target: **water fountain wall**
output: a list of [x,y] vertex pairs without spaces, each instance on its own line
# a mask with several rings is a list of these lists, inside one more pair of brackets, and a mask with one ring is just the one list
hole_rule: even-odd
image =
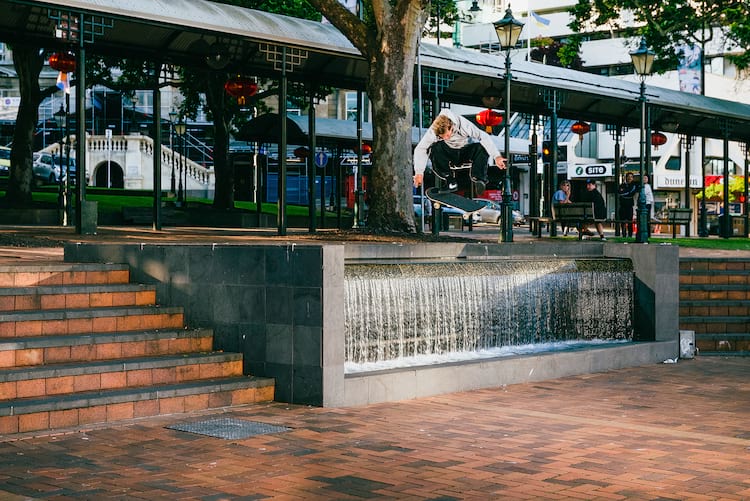
[[522,260],[377,264],[352,264],[345,267],[346,301],[345,316],[347,365],[376,366],[379,361],[394,367],[398,360],[451,353],[486,351],[494,348],[594,340],[632,340],[633,270],[629,260],[526,259]]
[[[276,378],[276,400],[324,406],[346,406],[446,393],[659,362],[678,354],[678,269],[677,248],[668,246],[629,246],[593,243],[559,245],[426,244],[418,245],[360,244],[185,244],[66,244],[65,261],[128,263],[133,281],[155,284],[160,304],[184,306],[188,326],[213,328],[216,349],[244,353],[245,373]],[[563,257],[589,258],[618,257],[633,264],[633,331],[636,342],[562,353],[549,353],[365,373],[345,374],[346,343],[345,329],[347,269],[381,260],[410,264],[428,261],[463,261],[477,267],[504,260],[509,267],[513,256],[553,261]],[[519,286],[523,288],[541,287],[542,279]]]

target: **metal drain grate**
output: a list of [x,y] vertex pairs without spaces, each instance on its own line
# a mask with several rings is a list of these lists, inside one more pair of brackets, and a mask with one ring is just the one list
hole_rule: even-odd
[[226,439],[244,439],[252,436],[285,432],[291,430],[291,428],[253,421],[249,421],[230,418],[221,418],[189,423],[182,423],[166,427],[169,429]]

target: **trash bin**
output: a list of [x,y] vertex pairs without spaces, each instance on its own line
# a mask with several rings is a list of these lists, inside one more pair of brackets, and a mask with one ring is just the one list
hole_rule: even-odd
[[694,358],[696,352],[695,343],[695,332],[690,330],[679,330],[679,357],[683,359],[690,359]]

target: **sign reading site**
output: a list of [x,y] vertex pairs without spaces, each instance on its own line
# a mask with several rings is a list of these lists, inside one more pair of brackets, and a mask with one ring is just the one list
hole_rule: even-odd
[[568,179],[585,178],[609,177],[613,176],[613,164],[580,164],[576,165],[568,165]]

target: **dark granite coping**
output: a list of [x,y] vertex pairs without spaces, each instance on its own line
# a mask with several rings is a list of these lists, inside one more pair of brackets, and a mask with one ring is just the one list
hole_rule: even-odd
[[84,392],[57,396],[23,399],[5,402],[0,402],[0,416],[7,416],[65,410],[123,403],[194,395],[208,392],[212,393],[244,389],[265,387],[274,384],[273,378],[249,376],[195,381],[184,383],[102,391]]
[[227,362],[241,360],[243,354],[222,352],[214,352],[210,353],[183,354],[148,357],[70,363],[52,364],[41,366],[21,367],[10,369],[0,369],[0,382],[6,382],[58,377],[97,374],[115,372],[164,368],[198,364]]
[[680,291],[745,291],[750,290],[750,284],[680,284],[679,287]]
[[129,270],[129,266],[125,264],[109,263],[61,263],[39,264],[33,264],[17,263],[19,264],[0,265],[0,273],[15,272],[15,273],[42,272],[97,271],[125,271]]
[[92,293],[125,292],[156,291],[156,285],[150,285],[130,283],[123,283],[121,284],[94,284],[78,285],[72,284],[56,286],[12,287],[0,288],[0,296],[35,295],[70,294]]
[[750,316],[680,316],[680,323],[700,323],[704,324],[711,323],[746,323],[750,322]]
[[129,306],[127,307],[119,307],[88,309],[69,309],[21,311],[15,312],[8,312],[0,314],[0,322],[11,322],[40,320],[44,321],[74,319],[97,318],[131,315],[174,314],[183,313],[184,309],[179,307],[145,306],[141,307]]
[[151,341],[163,339],[174,339],[213,336],[213,329],[199,328],[197,329],[174,329],[139,331],[125,331],[84,334],[55,335],[51,336],[34,336],[0,339],[0,351],[9,350],[34,349],[65,346],[74,346],[147,341]]

